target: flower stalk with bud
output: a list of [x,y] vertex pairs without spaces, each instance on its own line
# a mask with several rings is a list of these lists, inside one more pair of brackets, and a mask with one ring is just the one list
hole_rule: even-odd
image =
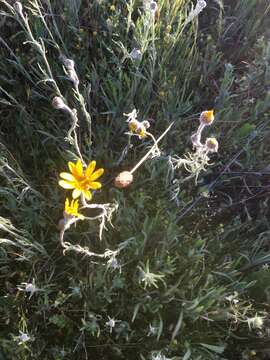
[[209,160],[210,162],[209,154],[213,153],[218,152],[219,145],[216,139],[211,137],[206,139],[205,143],[202,143],[202,133],[204,129],[212,124],[214,120],[214,110],[208,110],[202,112],[199,119],[200,123],[197,130],[191,137],[191,141],[196,152],[189,153],[183,158],[175,156],[176,157],[170,157],[170,162],[174,170],[179,168],[183,166],[191,175],[183,180],[182,182],[186,181],[194,177],[196,182],[201,171],[205,171],[207,166],[209,166]]
[[117,176],[114,181],[114,183],[115,187],[120,188],[124,188],[128,186],[132,183],[133,179],[133,175],[138,168],[152,155],[156,153],[157,146],[158,144],[168,132],[171,128],[173,124],[172,122],[167,128],[154,143],[154,144],[150,149],[140,160],[130,171],[124,171],[117,175]]

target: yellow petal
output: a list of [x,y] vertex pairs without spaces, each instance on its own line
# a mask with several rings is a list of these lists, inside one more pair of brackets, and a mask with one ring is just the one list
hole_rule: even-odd
[[66,212],[69,207],[69,200],[70,199],[66,198],[65,203],[65,210]]
[[93,181],[97,179],[101,176],[103,175],[104,171],[104,170],[105,169],[101,168],[99,169],[92,174],[90,178],[92,182]]
[[79,158],[76,164],[76,172],[78,176],[82,176],[83,172],[83,168],[82,163],[80,159]]
[[91,161],[88,166],[85,172],[86,177],[90,177],[92,174],[94,170],[96,165],[96,161]]
[[79,205],[78,200],[75,200],[73,206],[73,210],[76,212],[78,212],[78,207]]
[[68,166],[71,173],[73,174],[75,167],[75,163],[71,162],[68,162]]
[[73,175],[69,173],[63,172],[64,173],[60,173],[60,177],[66,180],[71,181],[71,182],[75,180],[74,176]]
[[77,189],[74,189],[72,193],[73,200],[74,199],[75,199],[79,197],[81,193],[81,190]]
[[101,183],[97,182],[92,182],[89,184],[89,188],[92,189],[96,190],[101,188],[102,187]]
[[58,183],[59,185],[65,189],[74,189],[74,184],[68,181],[64,180],[60,180]]
[[83,190],[83,194],[85,198],[89,201],[92,199],[92,195],[90,191],[88,190]]

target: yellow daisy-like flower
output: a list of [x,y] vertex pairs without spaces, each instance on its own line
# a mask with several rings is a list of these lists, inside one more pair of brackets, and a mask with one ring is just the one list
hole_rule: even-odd
[[72,193],[73,199],[77,199],[81,194],[88,200],[92,200],[92,194],[90,190],[96,190],[102,187],[101,183],[96,181],[104,172],[103,168],[97,169],[99,170],[94,171],[96,166],[96,161],[91,161],[85,170],[84,170],[80,159],[75,163],[69,161],[68,166],[71,173],[65,173],[67,172],[60,173],[60,177],[64,180],[59,180],[59,185],[65,189],[74,189]]
[[200,122],[205,125],[211,125],[213,123],[214,119],[214,110],[209,110],[207,111],[203,111],[200,116]]
[[84,216],[78,212],[79,202],[78,200],[72,200],[70,204],[68,198],[66,198],[65,205],[65,210],[64,210],[67,215],[69,215],[80,218],[82,221],[84,218]]

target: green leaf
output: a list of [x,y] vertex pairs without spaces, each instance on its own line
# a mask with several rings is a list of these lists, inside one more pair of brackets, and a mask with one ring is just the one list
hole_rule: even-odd
[[241,138],[247,137],[256,127],[254,124],[247,123],[243,124],[239,129],[238,132],[238,136]]
[[225,346],[223,345],[218,346],[214,345],[204,344],[205,343],[200,343],[200,345],[201,345],[209,350],[210,350],[216,353],[221,354],[224,352],[225,348]]

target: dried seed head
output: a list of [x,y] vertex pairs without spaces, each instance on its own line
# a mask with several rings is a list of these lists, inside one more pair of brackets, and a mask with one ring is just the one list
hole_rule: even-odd
[[128,171],[123,171],[115,178],[114,182],[114,186],[118,188],[124,188],[128,186],[132,183],[133,179],[133,174]]
[[217,152],[218,150],[218,145],[219,147],[218,141],[214,138],[207,138],[206,141],[206,147],[209,152]]
[[21,3],[22,2],[16,1],[13,6],[14,6],[14,10],[15,9],[17,13],[21,14],[23,9],[23,7]]
[[211,125],[213,123],[214,119],[214,110],[209,110],[207,111],[203,111],[200,116],[200,123],[206,125]]
[[56,109],[65,109],[66,107],[66,106],[61,97],[57,96],[53,98],[52,102],[52,106]]

